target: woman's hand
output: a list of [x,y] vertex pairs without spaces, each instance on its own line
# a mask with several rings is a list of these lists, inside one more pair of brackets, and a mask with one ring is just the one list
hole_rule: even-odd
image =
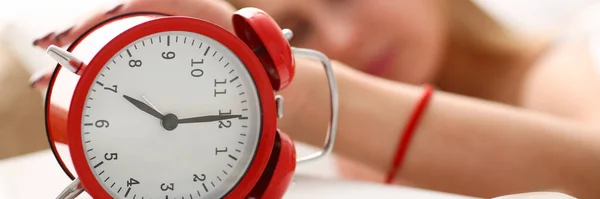
[[124,2],[107,11],[99,11],[88,16],[81,22],[64,31],[57,33],[53,32],[45,35],[44,37],[37,39],[33,42],[34,45],[44,49],[51,45],[64,46],[70,44],[79,36],[93,26],[105,20],[117,15],[134,12],[157,12],[172,15],[176,15],[200,18],[217,24],[228,30],[232,31],[231,17],[235,11],[234,7],[225,1],[205,0],[124,0]]

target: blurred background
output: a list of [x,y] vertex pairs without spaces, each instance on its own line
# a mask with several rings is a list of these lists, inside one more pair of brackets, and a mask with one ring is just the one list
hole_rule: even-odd
[[[78,22],[90,12],[112,8],[120,0],[0,0],[0,164],[4,160],[39,151],[45,150],[49,148],[45,132],[44,119],[44,94],[30,88],[28,80],[34,72],[54,67],[56,63],[40,49],[31,46],[34,40],[52,31],[60,31]],[[524,33],[538,33],[542,31],[551,31],[558,28],[564,28],[567,24],[571,24],[587,8],[600,0],[473,0],[493,16],[513,30]],[[0,199],[2,199],[2,189],[0,184]],[[307,171],[312,169],[304,167]]]
[[[29,88],[28,83],[29,76],[35,71],[54,66],[54,62],[42,50],[34,48],[31,44],[34,39],[52,31],[61,30],[77,22],[81,17],[94,10],[100,10],[109,8],[119,1],[113,0],[24,0],[14,1],[2,0],[0,4],[0,159],[6,158],[45,149],[49,146],[46,140],[43,118],[43,95]],[[589,5],[599,1],[595,0],[474,0],[482,7],[508,26],[516,31],[529,32],[540,30],[550,30],[564,25]]]
[[[75,23],[88,13],[94,10],[105,10],[120,1],[112,0],[23,0],[15,1],[1,0],[0,5],[0,160],[11,157],[46,149],[48,146],[45,133],[43,111],[43,94],[31,89],[28,84],[28,80],[33,72],[54,66],[55,62],[46,55],[43,50],[32,47],[32,40],[51,31],[62,30]],[[481,6],[502,22],[514,30],[527,33],[542,30],[551,30],[557,27],[562,27],[588,6],[600,0],[474,0]]]

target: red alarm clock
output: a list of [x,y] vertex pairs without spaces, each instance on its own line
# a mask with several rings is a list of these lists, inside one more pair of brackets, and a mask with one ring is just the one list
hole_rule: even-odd
[[[46,124],[49,141],[59,163],[73,182],[57,198],[74,198],[84,191],[94,198],[165,199],[236,198],[282,198],[290,183],[297,163],[319,158],[331,152],[337,126],[337,90],[329,60],[326,56],[314,50],[290,47],[288,40],[293,36],[290,30],[281,30],[271,17],[257,8],[244,8],[235,13],[232,19],[235,33],[230,32],[217,25],[197,18],[164,15],[157,13],[132,13],[112,18],[93,27],[66,49],[51,45],[46,52],[59,63],[52,73],[42,73],[33,77],[37,85],[47,80],[46,107]],[[292,81],[294,74],[294,55],[317,59],[324,65],[331,92],[331,115],[330,126],[323,150],[305,157],[297,158],[292,138],[277,129],[277,119],[282,117],[283,98],[274,93],[283,89]],[[58,152],[57,145],[67,145],[68,153]],[[69,156],[72,169],[63,160]]]

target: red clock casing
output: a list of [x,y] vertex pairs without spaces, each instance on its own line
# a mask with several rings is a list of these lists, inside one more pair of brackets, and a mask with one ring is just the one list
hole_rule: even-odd
[[[67,168],[60,153],[56,152],[56,143],[67,144],[75,172],[87,192],[94,198],[111,198],[95,179],[84,155],[81,131],[82,114],[86,96],[98,73],[111,57],[127,45],[144,36],[165,31],[186,31],[201,34],[216,40],[226,46],[237,55],[247,68],[255,83],[259,96],[261,108],[262,124],[258,146],[252,162],[244,176],[225,198],[281,198],[287,189],[296,167],[296,156],[293,142],[290,137],[277,130],[277,118],[274,91],[285,88],[291,80],[294,73],[294,63],[290,46],[277,25],[267,14],[255,8],[241,9],[233,16],[233,22],[237,36],[215,24],[200,19],[178,16],[167,16],[157,13],[133,13],[112,18],[97,25],[78,38],[67,50],[75,55],[82,57],[83,62],[75,73],[70,75],[62,67],[58,67],[50,74],[39,79],[48,81],[46,105],[46,123],[49,142],[59,162],[69,177],[74,178],[72,171]],[[58,84],[64,85],[70,82],[74,83],[73,87],[61,88]],[[65,100],[58,95],[72,95],[71,101]]]

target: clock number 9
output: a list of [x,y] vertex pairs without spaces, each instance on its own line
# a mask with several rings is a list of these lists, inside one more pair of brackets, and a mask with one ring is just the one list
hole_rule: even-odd
[[162,54],[162,58],[165,59],[174,59],[175,57],[175,53],[171,51],[167,52],[163,52]]
[[142,65],[142,61],[140,60],[130,60],[129,62],[129,66],[133,68],[136,67],[141,67]]
[[162,183],[160,187],[162,191],[166,191],[170,190],[173,191],[174,189],[174,183],[170,183],[167,185],[166,183]]

